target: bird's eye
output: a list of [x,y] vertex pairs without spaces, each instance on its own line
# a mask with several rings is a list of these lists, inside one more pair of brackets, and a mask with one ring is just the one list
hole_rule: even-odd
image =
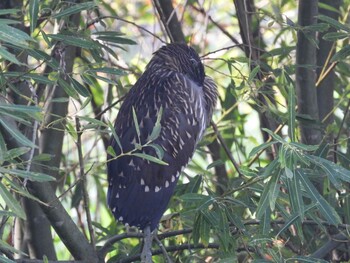
[[195,60],[197,59],[191,58],[190,57],[190,62],[191,62],[193,66],[197,66],[198,64],[199,63]]

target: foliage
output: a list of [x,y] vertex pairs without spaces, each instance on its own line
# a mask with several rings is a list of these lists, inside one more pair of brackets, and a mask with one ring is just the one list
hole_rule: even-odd
[[[350,181],[349,140],[349,68],[348,63],[350,26],[346,23],[350,2],[344,0],[340,7],[320,0],[316,24],[304,25],[298,21],[297,13],[301,12],[294,1],[270,1],[271,5],[249,0],[253,12],[241,12],[239,1],[227,4],[235,10],[234,15],[219,1],[188,1],[186,5],[173,0],[186,40],[200,52],[207,72],[218,84],[220,101],[214,114],[213,122],[189,166],[185,170],[159,227],[159,236],[171,258],[179,262],[219,262],[274,261],[323,262],[334,259],[327,249],[333,235],[348,242],[347,229],[350,223],[349,186]],[[130,262],[138,259],[142,234],[137,232],[125,232],[125,227],[115,222],[106,205],[106,153],[118,158],[108,144],[109,135],[119,142],[112,125],[124,96],[141,73],[155,50],[168,40],[161,20],[149,1],[127,3],[118,0],[84,1],[48,1],[30,0],[19,3],[0,3],[0,213],[1,221],[0,262],[15,262],[15,257],[48,258],[52,260],[91,259],[91,255],[100,256],[108,262]],[[315,105],[305,105],[300,94],[300,70],[312,71],[315,77],[312,92],[316,93]],[[56,225],[49,208],[62,204],[77,227],[64,232]],[[316,64],[297,64],[296,58],[300,50],[296,44],[303,36],[316,50]],[[159,119],[146,145],[135,144],[135,148],[153,147],[158,156],[143,155],[139,157],[164,165],[162,148],[152,142],[159,134],[161,128]],[[53,232],[54,242],[35,243],[36,229],[40,229],[50,236]],[[349,261],[350,255],[340,241],[335,247],[338,260]],[[302,129],[323,135],[317,143],[309,143]],[[36,224],[35,220],[45,215],[54,229]],[[153,257],[156,262],[164,262],[164,257],[159,250]],[[316,117],[300,109],[317,107]],[[33,237],[26,246],[23,232]],[[53,199],[48,197],[45,189],[56,194]],[[323,96],[324,89],[330,90],[331,96]],[[15,246],[12,236],[22,240]],[[42,206],[36,213],[33,204]],[[135,126],[139,122],[134,114]],[[132,151],[124,154],[137,154]]]

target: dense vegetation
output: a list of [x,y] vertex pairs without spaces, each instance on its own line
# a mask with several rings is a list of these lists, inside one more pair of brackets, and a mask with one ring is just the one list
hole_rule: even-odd
[[[153,52],[166,42],[187,42],[201,54],[208,75],[218,84],[220,98],[212,122],[192,161],[182,175],[173,197],[159,227],[158,237],[174,262],[279,262],[290,261],[309,262],[350,261],[348,228],[350,223],[350,142],[349,138],[350,70],[348,63],[350,26],[348,22],[350,0],[310,0],[232,1],[172,1],[168,0],[138,1],[102,0],[98,1],[60,0],[2,0],[0,4],[0,256],[0,262],[31,262],[28,258],[45,262],[59,260],[90,262],[132,262],[139,258],[142,234],[115,222],[106,205],[106,154],[112,125],[125,94],[143,71]],[[154,262],[165,262],[164,250],[154,243]]]

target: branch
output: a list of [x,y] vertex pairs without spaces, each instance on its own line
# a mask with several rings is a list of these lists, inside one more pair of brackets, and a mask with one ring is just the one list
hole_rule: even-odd
[[75,118],[76,123],[77,137],[77,142],[76,142],[78,153],[79,162],[80,170],[80,178],[82,183],[83,199],[83,204],[86,215],[86,216],[88,227],[90,237],[90,241],[93,248],[95,248],[95,244],[94,231],[92,226],[92,222],[91,217],[89,205],[89,198],[86,187],[87,189],[86,176],[84,170],[84,163],[82,151],[82,147],[81,138],[82,134],[80,122],[78,117]]
[[211,123],[211,124],[216,135],[225,152],[234,166],[236,170],[239,175],[239,176],[243,176],[243,175],[240,170],[239,167],[238,163],[235,161],[233,156],[230,150],[226,144],[219,131],[216,125],[212,120]]
[[180,22],[179,22],[175,11],[172,5],[172,1],[170,0],[153,0],[153,3],[157,10],[159,14],[161,20],[171,41],[172,42],[185,43],[185,37],[182,30]]

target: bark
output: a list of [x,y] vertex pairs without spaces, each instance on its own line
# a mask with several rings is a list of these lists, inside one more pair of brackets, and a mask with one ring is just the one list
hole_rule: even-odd
[[[307,31],[302,29],[298,31],[298,38],[296,56],[296,87],[298,102],[298,112],[301,117],[300,123],[301,139],[303,143],[312,145],[319,144],[322,138],[320,128],[318,124],[319,116],[318,111],[317,96],[315,84],[316,80],[316,32],[311,30]],[[317,22],[318,6],[318,0],[310,0],[306,1],[299,1],[298,18],[299,26],[303,27],[312,25]]]
[[160,16],[162,22],[171,41],[172,42],[178,42],[185,43],[185,39],[181,26],[180,22],[179,22],[171,0],[153,0],[154,4]]
[[[319,117],[320,121],[324,120],[323,124],[325,128],[334,121],[334,117],[332,113],[327,119],[326,116],[333,110],[334,104],[333,94],[335,83],[335,74],[333,70],[332,70],[319,85],[317,88],[317,100],[319,113]],[[324,67],[328,68],[331,64],[326,62],[330,52],[334,55],[334,50],[332,50],[333,42],[329,41],[323,40],[323,36],[327,33],[337,31],[331,26],[328,31],[319,33],[318,39],[319,43],[319,48],[317,51],[317,75],[319,79],[321,72]],[[321,8],[319,11],[320,14],[328,16],[338,21],[339,13],[324,9]],[[320,2],[325,4],[331,6],[337,10],[339,10],[340,0],[320,0]],[[328,138],[328,142],[332,141],[332,138]]]
[[[261,58],[265,45],[264,41],[260,33],[259,20],[254,17],[256,13],[254,2],[254,0],[246,0],[244,1],[234,1],[234,6],[235,4],[237,18],[239,23],[240,33],[242,40],[246,57],[251,60],[251,70],[255,68],[257,65],[263,65]],[[256,75],[256,79],[263,84],[259,89],[259,92],[257,97],[258,107],[261,107],[255,110],[259,113],[260,125],[261,128],[266,128],[272,131],[276,130],[278,126],[278,122],[272,117],[267,109],[269,107],[268,103],[275,104],[275,99],[273,95],[273,91],[271,86],[267,84],[271,79],[264,80],[263,67],[261,66],[261,71]],[[264,141],[268,140],[269,136],[267,133],[263,132]],[[274,158],[273,152],[269,151],[267,153],[270,159]]]

